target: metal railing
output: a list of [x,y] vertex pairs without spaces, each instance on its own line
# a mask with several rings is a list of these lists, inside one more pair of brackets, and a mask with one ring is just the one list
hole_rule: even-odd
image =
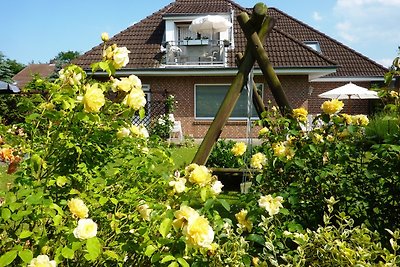
[[166,65],[181,66],[211,66],[209,65],[218,66],[224,66],[226,62],[226,51],[225,46],[230,45],[225,42],[219,40],[199,39],[190,39],[192,40],[170,41],[166,42],[165,49],[166,47],[165,63]]

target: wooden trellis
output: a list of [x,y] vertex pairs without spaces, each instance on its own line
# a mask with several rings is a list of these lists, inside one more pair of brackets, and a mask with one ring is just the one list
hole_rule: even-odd
[[[240,25],[247,39],[247,45],[243,56],[237,54],[238,72],[231,85],[210,127],[192,162],[201,165],[205,165],[213,147],[217,141],[236,104],[243,89],[247,81],[249,74],[255,63],[257,61],[275,100],[280,110],[283,115],[292,113],[292,109],[283,90],[282,86],[276,74],[265,50],[263,44],[274,26],[275,20],[271,17],[267,16],[267,7],[264,3],[259,3],[254,6],[251,17],[245,12],[241,13],[237,18]],[[265,109],[263,102],[257,91],[253,85],[253,101],[259,117]]]

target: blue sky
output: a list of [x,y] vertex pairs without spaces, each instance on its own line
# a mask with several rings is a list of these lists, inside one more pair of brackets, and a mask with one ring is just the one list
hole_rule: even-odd
[[[107,1],[103,0],[73,0],[65,1],[43,0],[1,0],[2,19],[0,30],[0,50],[6,57],[25,64],[32,62],[39,63],[44,63],[55,57],[59,52],[70,50],[84,52],[100,43],[100,34],[105,31],[112,36],[168,4],[174,0],[150,0],[146,1],[130,0]],[[397,48],[400,44],[400,30],[398,30],[398,22],[400,6],[400,0],[264,0],[267,6],[275,7],[313,27],[368,57],[386,66],[397,56]],[[244,7],[252,7],[259,1],[247,0],[235,0]]]

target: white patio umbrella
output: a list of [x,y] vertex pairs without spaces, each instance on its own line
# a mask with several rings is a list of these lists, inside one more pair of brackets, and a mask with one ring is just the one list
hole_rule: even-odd
[[216,32],[223,32],[232,27],[232,23],[230,22],[225,18],[221,16],[217,15],[206,15],[208,16],[201,17],[194,19],[189,27],[189,31],[196,32],[202,34],[212,34]]
[[[337,99],[350,99],[348,100],[355,99],[379,99],[377,92],[368,89],[354,84],[350,82],[350,83],[328,91],[318,95],[318,96],[322,98]],[[349,100],[349,111],[351,111],[351,104]]]

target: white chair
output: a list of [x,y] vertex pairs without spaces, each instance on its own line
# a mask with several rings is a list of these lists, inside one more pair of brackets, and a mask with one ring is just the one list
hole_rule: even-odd
[[174,121],[174,124],[170,134],[170,141],[175,140],[181,142],[183,141],[183,135],[182,131],[181,122],[179,121]]

